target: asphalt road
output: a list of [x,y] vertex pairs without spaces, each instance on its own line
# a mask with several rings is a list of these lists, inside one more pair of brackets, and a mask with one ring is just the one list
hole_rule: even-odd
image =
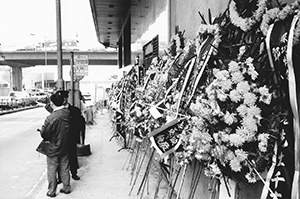
[[41,139],[41,138],[37,129],[41,127],[48,112],[42,107],[39,107],[8,114],[0,115],[0,171],[0,199],[14,199],[29,198],[33,191],[45,181],[45,175],[46,169],[45,160],[45,156],[38,154],[35,150]]

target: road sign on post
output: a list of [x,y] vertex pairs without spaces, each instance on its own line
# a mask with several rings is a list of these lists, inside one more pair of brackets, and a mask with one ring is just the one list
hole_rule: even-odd
[[88,74],[88,55],[74,55],[74,75],[76,80],[76,77],[81,76],[79,77],[83,76],[87,76]]

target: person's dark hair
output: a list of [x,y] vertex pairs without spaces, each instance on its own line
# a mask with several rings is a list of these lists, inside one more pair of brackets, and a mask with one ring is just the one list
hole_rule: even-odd
[[60,93],[54,93],[56,94],[52,94],[50,97],[50,100],[57,106],[62,106],[64,102],[64,96]]
[[65,90],[60,90],[55,93],[62,95],[64,98],[68,98],[69,91]]

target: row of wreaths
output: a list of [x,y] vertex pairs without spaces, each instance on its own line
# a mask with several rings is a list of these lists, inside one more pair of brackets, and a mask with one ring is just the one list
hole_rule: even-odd
[[207,23],[201,13],[199,13],[202,23],[195,39],[189,40],[184,37],[184,32],[179,31],[171,38],[169,48],[165,50],[165,55],[153,59],[145,74],[141,75],[146,66],[132,66],[131,70],[114,85],[111,94],[111,106],[115,113],[114,122],[118,125],[116,130],[125,140],[130,133],[134,139],[149,141],[163,160],[172,156],[180,166],[184,166],[197,159],[204,167],[206,175],[215,179],[230,178],[236,181],[243,181],[249,183],[263,182],[264,187],[260,198],[299,198],[299,151],[300,133],[299,110],[299,82],[300,68],[295,66],[300,65],[299,48],[300,23],[298,12],[300,7],[298,0],[290,5],[275,5],[266,0],[256,1],[230,1],[228,8],[222,15],[213,21],[209,18]]

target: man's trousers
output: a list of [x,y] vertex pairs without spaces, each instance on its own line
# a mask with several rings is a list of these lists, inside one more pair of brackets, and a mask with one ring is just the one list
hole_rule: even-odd
[[70,184],[70,176],[69,172],[70,170],[69,159],[69,155],[67,154],[64,155],[59,157],[47,157],[47,167],[48,187],[48,194],[51,194],[56,193],[57,185],[57,173],[59,172],[63,185],[63,189],[68,192],[71,189]]

